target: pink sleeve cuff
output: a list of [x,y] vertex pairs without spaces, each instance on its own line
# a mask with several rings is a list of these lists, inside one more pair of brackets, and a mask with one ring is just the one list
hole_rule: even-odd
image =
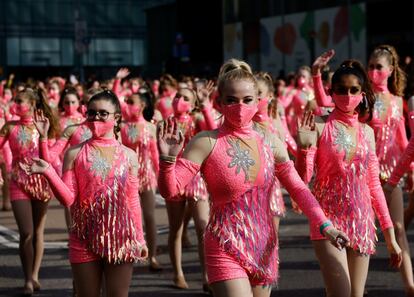
[[127,191],[126,191],[128,202],[135,224],[138,240],[142,245],[146,244],[145,242],[142,221],[142,211],[140,203],[139,190],[139,181],[137,177],[130,174],[127,181]]
[[311,147],[307,149],[299,149],[298,152],[296,162],[296,167],[299,174],[305,184],[308,184],[311,180],[313,175],[314,167],[314,162],[317,150],[317,148],[315,147]]
[[75,174],[73,170],[68,170],[63,173],[62,180],[51,165],[50,164],[44,173],[45,177],[47,178],[52,189],[58,200],[66,207],[70,207],[73,203],[77,194],[77,186]]

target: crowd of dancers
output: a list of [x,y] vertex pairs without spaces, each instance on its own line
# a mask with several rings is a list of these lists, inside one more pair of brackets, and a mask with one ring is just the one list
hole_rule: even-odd
[[[43,238],[48,202],[55,197],[64,206],[69,235],[69,258],[73,274],[74,295],[81,297],[100,296],[102,290],[109,296],[128,296],[134,263],[146,261],[151,271],[162,271],[162,266],[157,259],[157,240],[154,193],[159,192],[165,200],[169,224],[168,249],[173,270],[173,284],[178,289],[188,288],[182,266],[182,247],[187,241],[187,226],[190,219],[194,219],[204,291],[218,297],[231,296],[268,297],[279,278],[279,222],[286,212],[283,191],[288,191],[293,210],[306,216],[309,221],[310,236],[323,277],[327,296],[362,297],[369,268],[369,260],[377,247],[377,219],[390,256],[390,265],[400,271],[407,296],[414,296],[414,280],[406,229],[414,215],[414,136],[410,142],[407,135],[414,132],[414,97],[405,99],[406,75],[400,66],[397,52],[391,45],[380,45],[373,50],[366,66],[355,60],[346,60],[334,71],[329,71],[329,62],[336,52],[330,50],[318,57],[311,67],[304,66],[288,77],[273,79],[269,73],[253,71],[247,63],[234,59],[227,61],[213,80],[185,76],[177,80],[167,73],[156,81],[131,76],[127,68],[120,69],[112,80],[92,82],[89,88],[72,79],[53,77],[44,82],[15,83],[12,76],[0,84],[1,129],[0,134],[3,210],[13,210],[20,236],[19,251],[25,279],[22,293],[28,296],[41,289],[39,274],[43,253]],[[409,197],[408,207],[404,208],[403,192]]]

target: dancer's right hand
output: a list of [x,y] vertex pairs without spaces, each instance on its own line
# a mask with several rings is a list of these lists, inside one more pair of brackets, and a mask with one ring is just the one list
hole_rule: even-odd
[[325,236],[331,243],[333,245],[338,249],[341,250],[346,247],[349,246],[349,239],[347,235],[343,232],[335,228],[328,228],[330,229],[326,229],[323,231]]
[[302,148],[308,148],[316,144],[317,140],[317,135],[315,122],[313,113],[310,111],[305,111],[305,112],[301,121],[298,120],[298,145]]
[[317,75],[321,73],[321,71],[328,63],[335,54],[335,51],[332,49],[326,52],[325,52],[318,57],[314,62],[312,66],[312,75]]
[[160,155],[176,157],[181,151],[183,147],[184,141],[184,137],[181,131],[179,131],[177,121],[171,117],[166,120],[162,121],[157,127],[157,131],[158,147]]
[[117,73],[116,76],[117,79],[123,79],[129,75],[130,73],[128,69],[129,68],[120,68]]
[[390,267],[394,268],[396,269],[400,267],[402,263],[402,251],[395,239],[389,242],[391,243],[387,243],[387,249],[390,255],[390,259],[389,263]]
[[43,110],[36,110],[34,114],[34,124],[39,133],[41,138],[43,139],[47,139],[48,137],[48,132],[50,127],[50,123],[48,118],[44,115]]
[[39,173],[44,173],[48,168],[50,166],[49,163],[42,159],[38,158],[32,158],[33,163],[30,165],[26,163],[19,163],[20,168],[25,171],[26,174],[29,175]]

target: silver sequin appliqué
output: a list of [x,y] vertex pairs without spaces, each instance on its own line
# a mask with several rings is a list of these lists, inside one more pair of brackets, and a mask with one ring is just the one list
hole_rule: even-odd
[[103,181],[104,180],[105,180],[111,168],[111,164],[101,155],[99,151],[95,150],[91,153],[92,164],[90,169],[94,174],[96,176],[101,176]]
[[231,148],[227,149],[227,153],[232,159],[228,166],[230,168],[236,167],[236,174],[239,174],[242,169],[245,174],[245,182],[249,181],[249,168],[254,165],[255,165],[255,160],[251,159],[249,154],[249,150],[245,150],[240,147],[239,140],[233,141],[235,142],[228,140],[230,141],[228,141],[231,146]]
[[128,137],[131,142],[135,142],[137,140],[138,136],[138,130],[136,126],[134,125],[128,125],[128,129],[127,131]]
[[19,130],[17,135],[17,139],[20,145],[24,146],[31,141],[32,137],[31,133],[26,128],[22,126]]
[[346,159],[349,159],[351,149],[356,147],[354,146],[356,146],[352,139],[352,135],[348,134],[345,128],[341,126],[337,127],[334,128],[336,128],[336,132],[334,144],[339,146],[340,150],[341,150],[345,151],[345,155]]

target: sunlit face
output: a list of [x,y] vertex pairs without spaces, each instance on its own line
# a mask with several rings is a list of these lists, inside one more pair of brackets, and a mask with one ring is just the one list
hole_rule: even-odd
[[25,105],[29,106],[33,109],[34,109],[35,103],[32,99],[31,101],[30,98],[26,95],[23,93],[18,93],[16,97],[14,99],[14,103],[17,105]]
[[368,68],[370,70],[381,70],[379,71],[387,70],[391,73],[393,69],[393,66],[389,63],[387,58],[384,56],[380,56],[376,57],[372,57],[369,61]]
[[358,77],[352,74],[346,74],[348,75],[344,75],[340,78],[339,82],[332,86],[332,88],[331,92],[338,95],[358,95],[362,93],[362,87],[358,78]]
[[307,84],[311,83],[310,82],[310,75],[309,71],[305,70],[306,69],[302,69],[298,71],[297,76],[297,80],[302,79],[304,79]]
[[195,95],[193,92],[186,88],[180,88],[176,94],[175,97],[178,98],[183,97],[183,100],[187,102],[190,102],[192,109],[194,108],[195,104],[195,99],[196,101]]
[[253,105],[257,104],[258,98],[257,100],[258,94],[257,86],[252,82],[248,80],[232,80],[234,81],[229,81],[224,84],[223,88],[222,93],[219,98],[219,103],[224,105],[239,104]]
[[12,93],[11,89],[7,88],[5,89],[4,90],[4,96],[9,96],[7,97],[12,98]]
[[94,81],[92,87],[93,88],[99,88],[100,86],[100,85],[99,81]]
[[[104,121],[108,121],[113,120],[117,121],[121,115],[117,113],[115,107],[110,101],[106,100],[97,100],[92,102],[91,102],[88,107],[87,116],[87,120],[90,121],[97,121],[95,120]],[[96,116],[90,116],[91,110],[94,115]]]
[[80,102],[77,96],[73,94],[67,94],[64,99],[63,105],[64,104],[66,106],[75,106],[79,107]]
[[51,84],[50,84],[49,88],[49,92],[54,94],[58,94],[60,91],[59,87],[57,83],[53,83]]

